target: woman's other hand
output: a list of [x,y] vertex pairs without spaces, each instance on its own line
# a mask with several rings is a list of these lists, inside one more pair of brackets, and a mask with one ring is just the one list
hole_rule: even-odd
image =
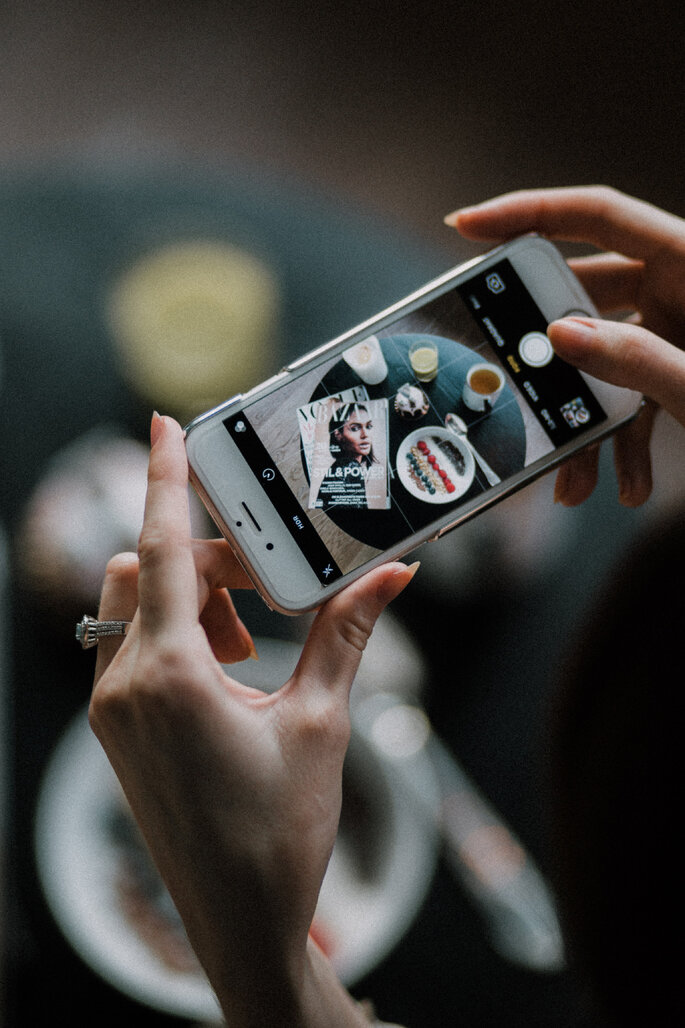
[[[467,238],[494,243],[533,231],[554,240],[587,243],[605,252],[568,261],[603,315],[630,313],[629,321],[566,318],[550,325],[548,333],[557,354],[574,366],[603,380],[641,392],[650,399],[639,416],[615,435],[615,460],[621,503],[637,507],[649,497],[652,486],[650,439],[656,408],[661,405],[685,426],[685,221],[608,187],[579,187],[515,192],[451,214],[445,220]],[[568,461],[557,475],[556,498],[567,505],[579,504],[591,494],[597,479],[598,449],[590,448]]]

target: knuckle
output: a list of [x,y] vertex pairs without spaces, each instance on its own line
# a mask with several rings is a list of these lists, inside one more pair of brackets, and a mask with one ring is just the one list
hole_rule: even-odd
[[300,742],[308,748],[323,748],[335,754],[345,750],[349,742],[351,730],[349,712],[346,705],[334,702],[330,695],[323,693],[309,702],[299,715],[297,734]]
[[117,582],[127,575],[132,567],[137,566],[138,561],[137,554],[125,552],[117,554],[109,559],[106,565],[105,572],[105,579],[111,582]]
[[620,198],[621,194],[615,187],[604,184],[598,184],[586,187],[586,193],[587,201],[592,205],[595,215],[601,218],[605,218],[615,209],[616,205]]
[[154,529],[149,525],[144,525],[139,536],[137,551],[139,560],[141,565],[146,565],[157,558],[158,555],[165,545],[168,545],[168,537]]
[[124,676],[106,672],[94,690],[89,704],[89,720],[96,735],[146,721],[158,723],[176,718],[184,718],[191,712],[193,705],[194,664],[182,646],[173,638],[157,640],[154,646],[143,648],[130,672]]
[[647,378],[651,373],[653,359],[650,348],[642,330],[635,328],[625,333],[621,354],[622,363],[629,376],[629,381],[641,381]]
[[103,744],[110,735],[120,734],[129,717],[128,705],[126,692],[115,686],[110,686],[106,674],[92,693],[88,709],[88,715],[90,726],[95,735]]
[[363,654],[371,634],[372,626],[370,620],[357,613],[353,617],[346,619],[339,624],[338,629],[339,635],[346,646],[356,651],[360,654]]
[[91,729],[99,739],[101,735],[101,728],[100,728],[102,712],[102,698],[104,690],[101,683],[93,692],[91,696],[88,708],[88,717]]
[[147,567],[151,565],[162,564],[185,543],[185,537],[179,532],[167,527],[163,530],[151,524],[144,524],[139,537],[137,553],[141,567]]
[[184,707],[184,697],[190,697],[192,683],[196,677],[196,669],[186,650],[174,636],[166,635],[157,639],[154,646],[147,648],[139,655],[131,678],[130,689],[132,697],[138,709],[160,712],[173,706]]
[[587,187],[589,194],[595,197],[598,203],[607,203],[614,202],[616,198],[620,195],[619,190],[612,185],[604,183],[597,183]]
[[378,606],[373,606],[366,602],[360,602],[356,596],[350,593],[345,599],[345,604],[338,612],[338,616],[333,622],[333,630],[341,642],[344,649],[349,649],[359,654],[363,654],[373,630],[379,611]]

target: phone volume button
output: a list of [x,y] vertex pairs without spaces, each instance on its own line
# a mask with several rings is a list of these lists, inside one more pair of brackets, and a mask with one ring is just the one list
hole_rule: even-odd
[[458,527],[459,521],[453,523],[442,528],[435,536],[431,537],[430,542],[436,541],[457,527]]

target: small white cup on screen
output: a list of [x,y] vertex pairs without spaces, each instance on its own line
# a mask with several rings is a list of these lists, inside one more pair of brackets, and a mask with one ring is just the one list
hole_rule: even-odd
[[382,352],[380,342],[376,336],[370,336],[343,352],[343,358],[365,384],[373,385],[378,384],[388,376],[388,367]]

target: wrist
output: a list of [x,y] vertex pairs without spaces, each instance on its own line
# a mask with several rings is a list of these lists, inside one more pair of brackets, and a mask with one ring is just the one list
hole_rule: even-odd
[[369,1028],[371,1020],[363,1006],[357,1003],[340,982],[329,961],[310,936],[307,947],[307,959],[303,991],[304,1007],[307,1019],[302,1022],[303,1028],[363,1028]]
[[310,937],[304,954],[291,960],[277,961],[263,953],[250,963],[250,972],[231,965],[222,968],[221,974],[209,974],[228,1026],[232,1028],[262,1028],[266,1025],[282,1025],[291,1028],[367,1028],[374,1023],[364,1008],[353,999],[338,979],[330,963]]
[[235,948],[221,952],[218,946],[211,954],[217,959],[201,961],[213,987],[225,1018],[225,1023],[232,1028],[262,1028],[266,1025],[285,1025],[304,1028],[307,1023],[303,1018],[303,960],[291,965],[268,944],[260,947],[249,945],[245,939],[245,944],[238,953]]

